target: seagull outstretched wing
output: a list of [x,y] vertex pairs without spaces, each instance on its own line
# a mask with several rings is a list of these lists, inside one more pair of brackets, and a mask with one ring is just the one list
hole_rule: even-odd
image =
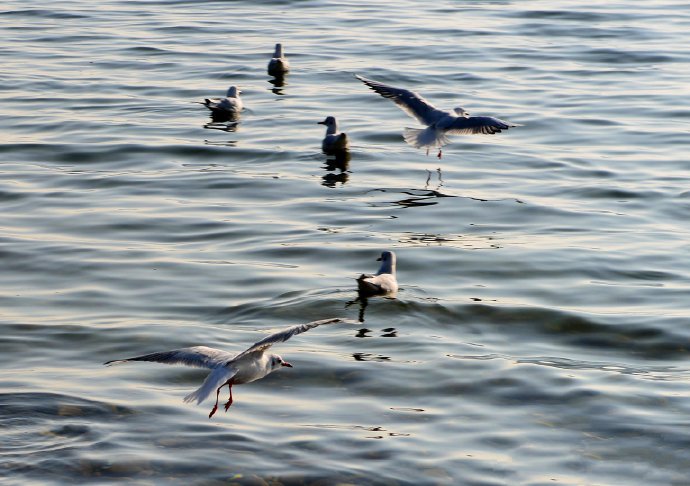
[[183,348],[175,350],[154,353],[125,359],[108,361],[104,365],[110,365],[133,361],[142,361],[155,362],[172,365],[177,364],[181,364],[192,367],[206,368],[213,369],[225,364],[233,359],[233,354],[213,348],[202,346],[195,347]]
[[375,81],[371,80],[355,74],[354,76],[383,97],[393,100],[404,112],[416,119],[421,123],[428,126],[433,124],[439,119],[448,114],[438,109],[418,94],[408,90],[394,87]]
[[233,360],[237,360],[252,353],[262,352],[274,344],[284,342],[291,338],[293,336],[322,325],[343,322],[345,321],[340,318],[330,318],[290,327],[268,336],[254,344],[246,350],[237,355]]
[[518,125],[507,122],[493,117],[485,116],[477,116],[475,117],[458,117],[446,130],[446,134],[494,134]]

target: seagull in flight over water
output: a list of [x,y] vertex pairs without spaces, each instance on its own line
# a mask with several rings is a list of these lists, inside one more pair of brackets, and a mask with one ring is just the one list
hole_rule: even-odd
[[408,90],[387,85],[355,74],[355,77],[382,96],[391,100],[398,105],[401,109],[427,127],[423,129],[413,128],[405,128],[404,133],[405,141],[416,148],[426,147],[428,156],[430,146],[434,146],[439,149],[438,158],[442,158],[442,147],[450,142],[446,135],[461,134],[494,134],[518,125],[488,116],[471,116],[461,107],[455,107],[452,112],[439,110],[417,93]]
[[195,401],[200,405],[215,389],[216,393],[216,402],[209,415],[210,419],[217,411],[220,389],[227,385],[229,393],[229,399],[225,406],[226,413],[233,402],[232,391],[232,385],[249,383],[262,378],[279,368],[293,366],[280,356],[266,352],[272,345],[286,341],[293,336],[322,325],[340,323],[346,320],[338,318],[331,318],[290,327],[270,335],[254,344],[244,351],[236,355],[220,350],[203,346],[199,346],[154,353],[130,358],[108,361],[104,365],[110,365],[133,361],[145,361],[169,364],[181,364],[193,367],[207,368],[211,370],[202,385],[184,398],[185,403]]

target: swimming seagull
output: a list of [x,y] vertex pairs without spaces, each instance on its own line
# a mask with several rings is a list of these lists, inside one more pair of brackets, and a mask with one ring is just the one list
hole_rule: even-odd
[[167,364],[181,364],[193,367],[207,368],[211,370],[202,385],[196,390],[184,398],[185,402],[197,401],[197,405],[203,402],[215,388],[216,394],[216,402],[209,415],[209,419],[214,415],[218,407],[218,399],[221,388],[228,385],[229,399],[225,406],[226,413],[233,402],[232,393],[232,385],[249,383],[262,378],[281,367],[293,367],[290,363],[286,362],[278,355],[265,353],[274,344],[284,342],[296,335],[321,325],[346,322],[339,318],[331,318],[290,327],[266,337],[235,356],[225,351],[203,346],[199,346],[154,353],[125,359],[108,361],[104,365],[110,365],[133,361],[142,361],[157,362]]
[[336,119],[332,116],[328,116],[325,120],[316,123],[326,125],[326,134],[322,142],[322,150],[327,154],[333,154],[346,151],[349,149],[349,140],[346,133],[338,133],[338,127]]
[[284,56],[283,51],[282,44],[278,42],[275,46],[275,50],[273,56],[269,62],[267,70],[269,75],[277,77],[282,76],[288,72],[289,72],[290,67],[288,59]]
[[225,98],[213,99],[205,99],[204,105],[210,109],[213,115],[225,116],[229,118],[237,117],[243,108],[243,103],[239,95],[241,92],[237,86],[231,86],[228,90]]
[[396,278],[396,256],[394,252],[390,251],[384,251],[376,261],[381,261],[381,265],[378,271],[375,275],[367,275],[363,274],[357,278],[358,288],[359,294],[364,297],[378,295],[385,295],[394,294],[398,291],[398,286]]
[[393,100],[401,109],[427,127],[426,129],[408,128],[404,129],[404,138],[406,142],[416,148],[427,147],[427,155],[431,146],[439,147],[438,158],[442,157],[442,147],[450,142],[446,135],[461,134],[494,134],[518,125],[492,117],[484,116],[473,117],[461,107],[455,107],[452,112],[439,110],[418,94],[414,92],[400,88],[393,87],[355,74],[355,77],[382,96]]

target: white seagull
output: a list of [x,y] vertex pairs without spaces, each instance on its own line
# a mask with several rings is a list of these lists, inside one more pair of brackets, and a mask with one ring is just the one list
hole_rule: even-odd
[[349,140],[346,133],[338,133],[338,124],[334,116],[328,116],[325,120],[316,123],[326,125],[326,134],[322,142],[322,150],[327,154],[333,154],[343,152],[349,150]]
[[225,116],[234,117],[238,116],[243,109],[243,103],[239,95],[241,92],[237,86],[231,86],[228,90],[225,98],[211,99],[205,99],[203,104],[211,110],[212,114],[225,115]]
[[168,364],[181,364],[193,367],[207,368],[211,370],[202,385],[196,390],[184,398],[185,403],[196,400],[198,404],[202,403],[212,391],[216,390],[216,402],[208,417],[213,416],[218,407],[218,399],[221,388],[227,385],[229,390],[229,399],[225,406],[226,413],[233,402],[232,393],[232,385],[249,383],[262,378],[279,368],[292,366],[278,355],[265,353],[274,344],[284,342],[296,335],[321,325],[346,322],[339,318],[331,318],[290,327],[268,336],[254,344],[244,351],[236,355],[220,350],[203,346],[199,346],[154,353],[125,359],[108,361],[104,365],[110,365],[133,361],[147,361]]
[[446,135],[461,134],[494,134],[518,125],[488,116],[481,116],[473,117],[461,107],[455,107],[452,112],[439,110],[417,93],[407,90],[390,86],[355,74],[355,77],[379,94],[394,101],[401,109],[427,127],[426,129],[408,128],[404,129],[404,138],[407,143],[417,148],[427,147],[427,156],[431,145],[439,148],[438,157],[442,157],[442,147],[450,142]]
[[283,51],[282,44],[278,42],[275,46],[275,50],[273,56],[269,62],[267,70],[269,75],[276,77],[282,76],[288,72],[289,72],[290,67],[288,59],[284,56]]
[[381,265],[378,271],[375,275],[368,275],[362,274],[357,279],[359,293],[364,297],[378,295],[390,295],[395,294],[398,290],[398,285],[396,277],[396,255],[391,251],[384,251],[376,261],[381,261]]

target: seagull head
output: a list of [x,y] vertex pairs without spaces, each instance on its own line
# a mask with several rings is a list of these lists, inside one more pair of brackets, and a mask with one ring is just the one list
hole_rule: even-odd
[[470,116],[469,112],[468,112],[463,108],[459,106],[456,106],[453,111],[458,115],[456,116],[462,117],[469,118]]
[[277,369],[281,367],[293,367],[291,364],[283,360],[281,356],[277,355],[272,355],[271,358],[271,369],[273,370]]
[[241,92],[239,88],[236,86],[231,86],[228,90],[226,97],[228,97],[237,98]]
[[395,274],[396,264],[396,256],[394,252],[390,251],[384,251],[381,255],[376,261],[381,261],[381,265],[377,274],[388,273]]
[[337,124],[335,117],[331,116],[327,116],[326,119],[320,122],[317,122],[317,124],[320,124],[325,125],[328,127],[332,127],[336,126],[336,122]]

